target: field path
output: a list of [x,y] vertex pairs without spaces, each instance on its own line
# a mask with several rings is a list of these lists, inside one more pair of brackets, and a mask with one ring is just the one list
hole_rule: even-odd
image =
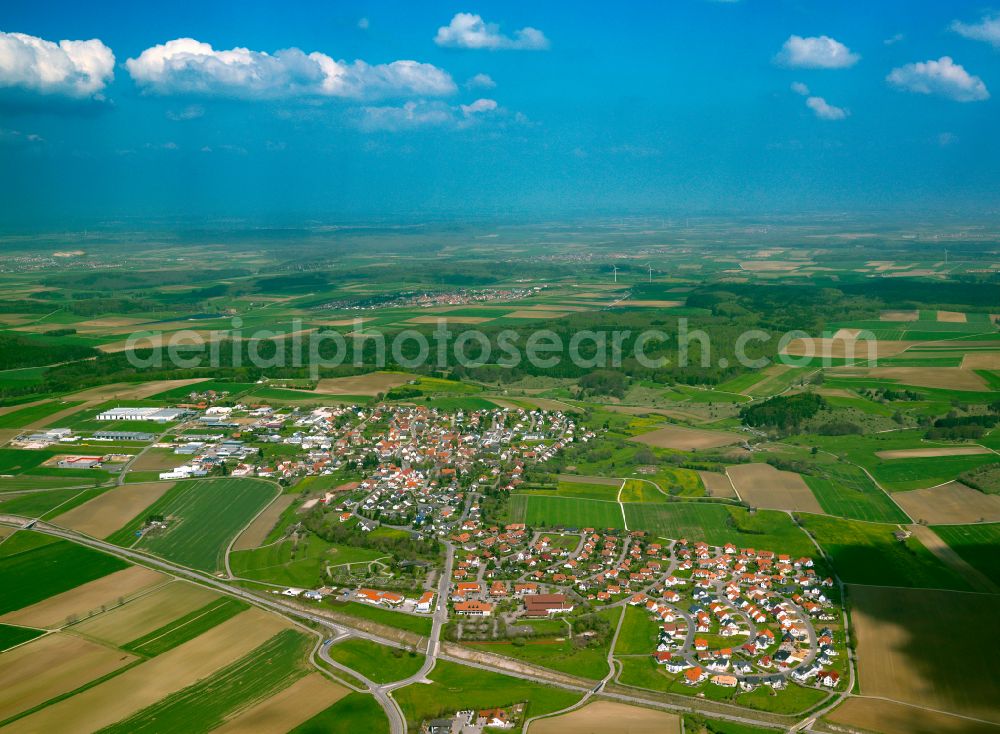
[[725,475],[730,484],[737,499],[742,502],[743,500],[730,475],[729,475],[728,466],[726,469]]
[[621,512],[625,531],[627,532],[629,530],[625,513],[624,505],[621,500],[621,494],[628,480],[623,479],[616,498],[618,504]]
[[974,589],[987,593],[1000,594],[1000,588],[990,579],[963,559],[930,528],[922,525],[913,525],[908,527],[924,546],[944,563],[970,583]]

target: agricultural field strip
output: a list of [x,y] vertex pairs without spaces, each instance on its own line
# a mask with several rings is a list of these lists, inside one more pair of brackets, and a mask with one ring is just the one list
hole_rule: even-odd
[[135,641],[127,643],[130,647],[134,646],[139,650],[177,632],[187,626],[195,623],[207,616],[213,614],[227,599],[222,599],[218,601],[208,604],[197,614],[186,619],[178,624],[170,623],[161,628],[163,631],[151,637],[147,636],[142,636],[140,645],[135,645]]
[[52,633],[0,654],[0,721],[6,720],[56,697],[66,694],[93,681],[133,663],[137,658],[101,644],[77,636],[60,633]]
[[0,622],[49,629],[59,629],[77,621],[81,615],[88,614],[92,615],[97,608],[103,611],[108,607],[122,604],[156,591],[171,580],[169,576],[140,566],[131,566],[122,570],[78,586],[68,591],[49,597],[34,604],[8,613],[0,617]]

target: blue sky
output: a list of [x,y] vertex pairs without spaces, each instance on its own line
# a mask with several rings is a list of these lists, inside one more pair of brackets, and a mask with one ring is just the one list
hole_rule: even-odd
[[158,217],[233,217],[263,220],[523,216],[636,213],[782,213],[806,211],[995,212],[1000,192],[997,98],[1000,91],[1000,8],[970,3],[675,0],[669,3],[517,2],[437,3],[269,2],[79,3],[6,1],[0,11],[0,223],[21,226]]

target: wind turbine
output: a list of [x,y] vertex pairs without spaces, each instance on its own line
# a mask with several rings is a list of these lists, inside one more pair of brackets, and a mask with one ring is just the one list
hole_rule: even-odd
[[614,266],[613,267],[614,279],[614,283],[617,283],[617,271],[618,269],[616,265]]
[[653,270],[650,263],[650,265],[648,265],[649,277],[649,281],[651,284],[652,280],[652,274]]

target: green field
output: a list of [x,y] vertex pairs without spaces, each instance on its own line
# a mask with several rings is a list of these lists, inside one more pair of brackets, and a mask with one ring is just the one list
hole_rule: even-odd
[[311,637],[295,630],[283,630],[247,655],[207,677],[100,731],[104,734],[164,734],[172,732],[179,734],[207,733],[222,724],[227,716],[275,694],[306,674],[305,660],[313,644]]
[[288,539],[258,548],[233,552],[230,556],[230,562],[233,573],[241,577],[274,584],[312,588],[320,585],[321,575],[327,566],[333,567],[338,565],[369,562],[386,555],[377,551],[347,546],[337,547],[313,534],[309,534],[299,540]]
[[993,454],[915,458],[882,459],[875,455],[881,451],[921,448],[932,446],[953,447],[956,443],[924,441],[924,432],[919,430],[903,430],[872,435],[830,436],[807,435],[788,439],[789,443],[809,447],[816,446],[837,456],[844,461],[865,467],[887,491],[902,491],[933,486],[952,480],[960,473],[984,464],[999,461],[1000,457]]
[[659,626],[644,608],[639,607],[625,606],[625,616],[615,649],[615,655],[650,655],[656,647],[657,634]]
[[0,415],[0,428],[22,428],[65,409],[81,404],[81,401],[70,402],[48,401],[38,404]]
[[583,499],[594,499],[615,501],[622,481],[615,480],[608,484],[560,479],[557,485],[551,489],[536,489],[529,486],[517,489],[518,493],[526,494],[543,497],[567,497]]
[[765,373],[761,370],[744,373],[715,387],[716,391],[735,393],[743,393],[757,383],[761,381],[765,378]]
[[253,479],[230,478],[179,482],[156,502],[121,530],[109,537],[110,541],[120,545],[128,545],[149,515],[160,515],[169,518],[167,529],[143,536],[133,546],[151,552],[178,563],[209,572],[215,572],[224,568],[224,554],[230,542],[276,494],[276,488],[269,483]]
[[44,634],[43,630],[24,627],[0,624],[0,652],[38,637]]
[[931,529],[966,561],[1000,586],[1000,522],[990,524],[935,526]]
[[670,539],[686,538],[691,541],[702,540],[715,546],[730,542],[740,547],[750,547],[788,553],[793,555],[816,556],[816,550],[802,531],[796,527],[787,515],[778,511],[761,510],[751,513],[745,509],[710,502],[677,501],[664,504],[630,504],[625,506],[629,529],[646,530],[656,535]]
[[[0,388],[13,387],[21,387],[41,383],[43,377],[48,368],[43,366],[41,367],[32,367],[16,369],[12,369],[0,371]],[[35,399],[30,396],[27,400],[23,398],[19,399],[18,402],[25,402]],[[7,403],[12,404],[13,400]]]
[[273,401],[282,402],[310,402],[318,404],[324,402],[346,402],[350,397],[350,402],[363,402],[371,400],[371,398],[356,396],[328,396],[308,391],[269,387],[264,386],[254,390],[249,394],[253,399],[265,402]]
[[872,473],[878,481],[890,491],[910,490],[934,486],[949,481],[964,472],[985,464],[1000,461],[1000,457],[994,454],[955,456],[890,460],[872,468]]
[[382,645],[359,638],[351,638],[329,647],[329,656],[335,660],[377,683],[387,683],[404,679],[416,673],[424,663],[424,656],[420,654]]
[[637,503],[660,503],[669,501],[669,497],[666,495],[650,482],[636,479],[627,479],[620,495],[620,502]]
[[109,487],[94,487],[85,489],[58,489],[42,492],[35,492],[12,497],[6,499],[0,494],[0,512],[35,518],[44,518],[61,514],[107,491]]
[[10,557],[37,548],[55,543],[59,540],[57,537],[30,531],[19,531],[0,539],[0,558]]
[[524,522],[531,527],[568,527],[583,528],[592,527],[597,529],[614,528],[624,528],[621,506],[617,502],[531,495],[527,497],[527,504]]
[[913,536],[902,543],[893,538],[897,525],[864,523],[821,516],[801,514],[803,524],[831,557],[837,573],[844,582],[870,585],[949,589],[967,591],[972,589],[968,583],[940,561]]
[[[656,484],[662,491],[672,496],[687,497],[702,497],[706,495],[706,491],[700,476],[694,471],[689,469],[666,466],[662,464],[656,464],[654,473],[643,473],[641,477]],[[634,472],[633,476],[641,476]]]
[[57,454],[49,450],[29,450],[0,448],[0,474],[20,474],[36,467]]
[[834,464],[825,463],[816,466],[821,475],[803,474],[803,478],[825,512],[844,518],[876,522],[907,523],[908,519],[904,512],[883,492],[877,488],[859,467],[840,463]]
[[390,730],[388,721],[382,708],[373,696],[360,693],[350,693],[330,707],[292,730],[288,734],[356,734],[361,731],[370,734],[389,734]]
[[408,723],[415,731],[423,720],[451,714],[458,710],[504,707],[527,701],[525,714],[526,718],[556,711],[571,705],[580,698],[580,694],[488,671],[439,660],[429,676],[433,683],[429,685],[411,685],[394,692],[394,697],[401,707]]
[[210,380],[203,382],[170,389],[152,396],[155,399],[169,402],[186,400],[191,393],[202,393],[213,390],[218,393],[227,392],[232,397],[247,391],[254,387],[254,383],[241,383]]
[[147,657],[154,657],[196,637],[204,632],[249,608],[249,604],[230,597],[222,597],[126,644],[122,648]]
[[102,472],[95,472],[95,476],[90,479],[82,479],[76,476],[55,476],[28,474],[12,477],[8,476],[0,477],[0,497],[21,491],[41,489],[52,490],[64,488],[78,488],[84,486],[90,486],[106,480],[109,476]]
[[0,614],[26,607],[50,597],[128,567],[127,562],[62,539],[38,545],[35,532],[21,531],[0,545],[3,554],[0,558],[0,587],[5,591],[0,597]]

